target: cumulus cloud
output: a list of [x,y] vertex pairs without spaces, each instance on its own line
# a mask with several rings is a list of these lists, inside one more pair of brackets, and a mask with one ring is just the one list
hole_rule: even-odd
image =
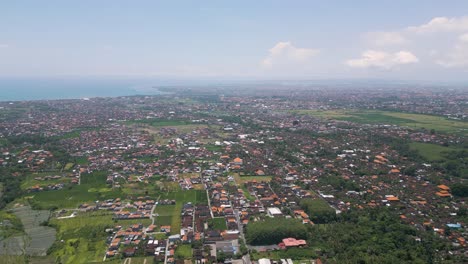
[[304,62],[316,55],[320,52],[318,49],[302,48],[295,47],[292,43],[288,41],[289,42],[279,42],[269,50],[268,56],[262,60],[261,65],[267,68],[271,68],[277,65],[295,63],[299,63]]
[[460,32],[468,30],[468,16],[463,17],[455,17],[451,18],[443,17],[436,17],[429,21],[428,23],[417,26],[412,26],[407,28],[408,32],[425,33],[451,32]]
[[399,65],[409,64],[414,63],[418,63],[419,59],[409,51],[401,51],[393,53],[390,53],[382,51],[368,50],[362,53],[362,57],[357,59],[353,59],[346,61],[346,64],[351,67],[358,68],[366,68],[373,67],[389,69]]
[[382,31],[378,32],[370,32],[365,35],[366,40],[372,44],[378,46],[400,45],[408,42],[406,38],[404,37],[402,33],[394,31],[392,32],[387,32]]

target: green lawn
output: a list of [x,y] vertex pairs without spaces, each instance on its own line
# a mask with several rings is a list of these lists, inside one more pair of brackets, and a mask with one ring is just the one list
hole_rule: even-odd
[[211,225],[214,230],[218,230],[223,231],[227,229],[226,221],[224,217],[218,217],[210,220]]
[[79,156],[81,157],[74,157],[74,160],[76,164],[83,165],[87,165],[88,163],[88,157],[84,156]]
[[[118,224],[124,227],[141,222],[146,227],[152,222],[148,219],[140,219],[116,221],[112,220],[112,212],[99,211],[97,212],[79,214],[76,218],[60,219],[54,219],[49,222],[58,229],[58,238],[52,251],[52,256],[59,258],[64,263],[82,263],[101,262],[106,251],[107,246],[105,241],[108,234],[103,231]],[[63,240],[65,242],[59,242]]]
[[181,245],[179,245],[176,250],[174,254],[176,259],[191,259],[192,257],[192,250],[191,245],[185,244]]
[[252,202],[253,201],[255,201],[255,197],[252,196],[245,185],[243,184],[242,183],[241,188],[243,191],[244,195],[246,198],[247,199]]
[[157,205],[155,212],[159,215],[156,219],[156,225],[171,225],[171,234],[177,234],[180,232],[181,218],[181,211],[185,203],[191,202],[194,204],[207,204],[207,199],[206,192],[201,190],[190,190],[186,191],[168,192],[161,195],[160,199],[165,199],[176,200],[176,205]]
[[34,178],[39,177],[49,176],[60,175],[60,173],[58,172],[49,172],[47,173],[36,173],[28,174],[22,182],[21,185],[21,189],[24,190],[36,185],[42,186],[46,186],[50,184],[55,184],[62,183],[66,184],[71,182],[70,178],[64,177],[63,177],[59,179],[43,180],[43,181],[39,180],[35,180]]
[[255,180],[259,182],[263,181],[266,182],[270,182],[272,178],[272,176],[241,176],[237,173],[235,173],[234,176],[234,178],[237,184],[240,185],[241,185],[246,182]]
[[8,140],[3,138],[0,138],[0,147],[8,145]]
[[82,214],[74,218],[64,219],[54,219],[49,222],[53,225],[57,227],[58,233],[58,238],[52,251],[53,256],[60,259],[64,263],[85,263],[102,261],[104,255],[106,250],[106,246],[105,239],[107,234],[103,231],[107,228],[113,227],[115,224],[112,220],[112,216],[108,214],[103,214],[103,212],[99,212],[95,213]]
[[55,207],[60,208],[76,208],[79,204],[92,202],[98,200],[103,200],[113,198],[120,198],[124,195],[120,189],[109,189],[105,182],[107,177],[107,172],[96,172],[91,174],[81,174],[81,185],[75,185],[59,190],[46,191],[34,193],[30,193],[24,196],[25,199],[29,201],[33,205],[42,208],[51,208]]
[[443,154],[451,151],[458,150],[458,149],[453,147],[449,147],[433,144],[427,143],[413,142],[411,143],[410,144],[410,148],[414,150],[417,150],[420,155],[426,159],[430,161],[440,160],[444,160],[445,158]]
[[222,146],[218,146],[213,144],[208,144],[204,146],[206,147],[205,148],[209,151],[215,152],[219,152],[223,150],[223,147]]
[[67,163],[64,168],[65,171],[67,171],[71,169],[74,165],[74,163]]

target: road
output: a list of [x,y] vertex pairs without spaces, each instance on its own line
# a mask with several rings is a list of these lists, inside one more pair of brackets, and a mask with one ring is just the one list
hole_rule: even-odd
[[[151,210],[150,214],[150,218],[152,221],[152,225],[154,225],[155,219],[154,214],[154,210],[155,210],[160,198],[160,196],[159,196],[156,201],[154,205]],[[146,230],[145,233],[146,235]]]

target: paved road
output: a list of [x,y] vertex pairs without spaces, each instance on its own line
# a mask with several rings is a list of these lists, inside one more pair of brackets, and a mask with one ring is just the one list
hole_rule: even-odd
[[[151,210],[150,214],[150,218],[152,221],[152,225],[154,225],[155,217],[153,215],[160,198],[160,196],[159,196],[156,201],[154,205]],[[146,230],[145,233],[146,235]]]

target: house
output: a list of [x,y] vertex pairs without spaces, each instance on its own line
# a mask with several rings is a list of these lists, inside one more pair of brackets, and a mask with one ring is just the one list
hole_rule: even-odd
[[268,209],[267,207],[267,212],[270,217],[278,217],[283,215],[280,209],[276,207],[269,207]]
[[280,248],[284,249],[294,247],[299,247],[306,246],[307,244],[305,240],[298,240],[294,238],[286,238],[282,240],[282,241],[279,245]]
[[271,264],[271,263],[270,259],[263,258],[258,260],[258,264]]
[[125,249],[123,253],[125,257],[133,257],[135,255],[136,249],[132,247],[133,248],[129,248]]
[[243,164],[243,160],[241,158],[237,157],[233,160],[233,164],[236,165],[242,165]]

